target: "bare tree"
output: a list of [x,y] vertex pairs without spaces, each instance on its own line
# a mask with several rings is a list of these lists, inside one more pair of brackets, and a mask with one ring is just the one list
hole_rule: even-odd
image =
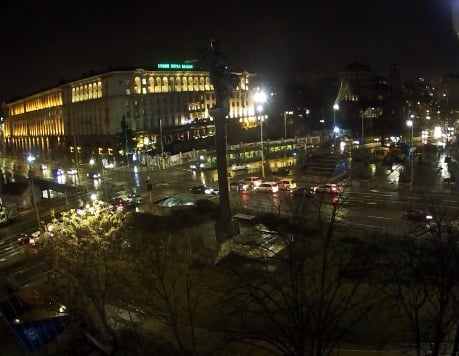
[[214,256],[206,251],[202,243],[202,234],[193,233],[192,228],[172,233],[158,231],[145,236],[136,236],[129,252],[135,256],[127,266],[129,273],[121,276],[120,287],[126,290],[121,293],[120,304],[125,310],[131,310],[143,321],[147,320],[156,325],[155,331],[165,338],[165,342],[171,342],[176,349],[183,351],[191,350],[192,354],[198,354],[199,345],[203,349],[208,344],[209,334],[205,329],[206,312],[212,308],[212,298],[213,292],[209,286],[214,279],[212,264]]
[[325,221],[321,212],[317,212],[317,219],[312,222],[304,219],[303,215],[295,216],[288,228],[282,229],[279,233],[284,245],[283,251],[272,257],[267,253],[257,266],[248,271],[236,266],[230,269],[230,275],[236,277],[236,285],[227,290],[222,304],[225,308],[225,315],[239,315],[227,329],[231,342],[248,343],[273,354],[294,355],[321,355],[328,354],[339,345],[348,331],[368,313],[378,300],[365,277],[371,262],[362,251],[364,248],[363,244],[351,242],[337,225],[340,207],[338,202],[327,205],[319,202],[318,210],[326,209],[329,220]]
[[429,210],[433,219],[407,231],[403,239],[395,244],[392,244],[393,248],[387,250],[386,261],[383,272],[384,277],[382,290],[391,298],[397,317],[402,323],[402,330],[406,331],[412,336],[415,346],[417,355],[422,355],[424,345],[428,345],[433,356],[439,355],[447,342],[457,350],[458,340],[458,304],[459,281],[458,277],[459,267],[459,232],[455,226],[457,217],[451,214],[452,210],[445,205],[430,205]]

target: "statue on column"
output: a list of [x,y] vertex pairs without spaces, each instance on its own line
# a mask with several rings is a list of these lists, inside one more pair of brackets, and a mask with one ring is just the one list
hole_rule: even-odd
[[231,96],[232,91],[236,88],[239,81],[239,76],[230,72],[226,63],[226,59],[224,55],[220,50],[220,43],[215,39],[211,39],[210,47],[202,52],[198,60],[204,68],[208,70],[211,83],[213,85],[216,97],[216,108],[223,108],[228,105],[228,100]]
[[202,51],[197,60],[200,66],[209,71],[210,82],[212,83],[216,98],[215,106],[209,110],[209,114],[214,118],[215,128],[216,150],[217,166],[219,190],[219,217],[216,226],[216,236],[218,242],[224,242],[239,233],[239,228],[236,222],[232,218],[229,199],[229,188],[227,170],[226,133],[225,126],[226,117],[229,112],[229,100],[240,79],[237,75],[229,72],[225,57],[219,49],[219,41],[212,39],[209,48]]

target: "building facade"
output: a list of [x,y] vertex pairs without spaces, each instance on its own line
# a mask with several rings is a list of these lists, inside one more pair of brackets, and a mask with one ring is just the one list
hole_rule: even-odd
[[[65,156],[85,159],[99,155],[115,156],[127,154],[118,149],[122,126],[126,125],[133,136],[136,146],[131,154],[160,150],[169,142],[194,139],[214,135],[213,119],[209,114],[209,109],[215,105],[215,95],[207,71],[195,70],[191,64],[159,64],[155,70],[134,69],[130,70],[114,70],[74,81],[4,104],[3,110],[5,115],[3,125],[4,144],[6,152],[15,153],[33,153],[51,159]],[[253,93],[249,81],[253,74],[239,73],[240,80],[229,101],[230,112],[227,119],[236,120],[244,127],[252,127],[257,124],[253,99]]]

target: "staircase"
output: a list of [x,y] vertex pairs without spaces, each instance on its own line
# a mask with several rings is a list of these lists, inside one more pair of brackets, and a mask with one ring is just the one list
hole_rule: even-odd
[[303,176],[311,181],[324,182],[332,181],[335,176],[335,172],[338,164],[342,161],[342,156],[330,153],[326,153],[319,156],[311,156],[303,166]]

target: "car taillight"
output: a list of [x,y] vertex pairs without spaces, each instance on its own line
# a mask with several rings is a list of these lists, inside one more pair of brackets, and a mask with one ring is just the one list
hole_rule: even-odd
[[33,238],[29,238],[29,244],[31,245],[35,245],[35,239]]

